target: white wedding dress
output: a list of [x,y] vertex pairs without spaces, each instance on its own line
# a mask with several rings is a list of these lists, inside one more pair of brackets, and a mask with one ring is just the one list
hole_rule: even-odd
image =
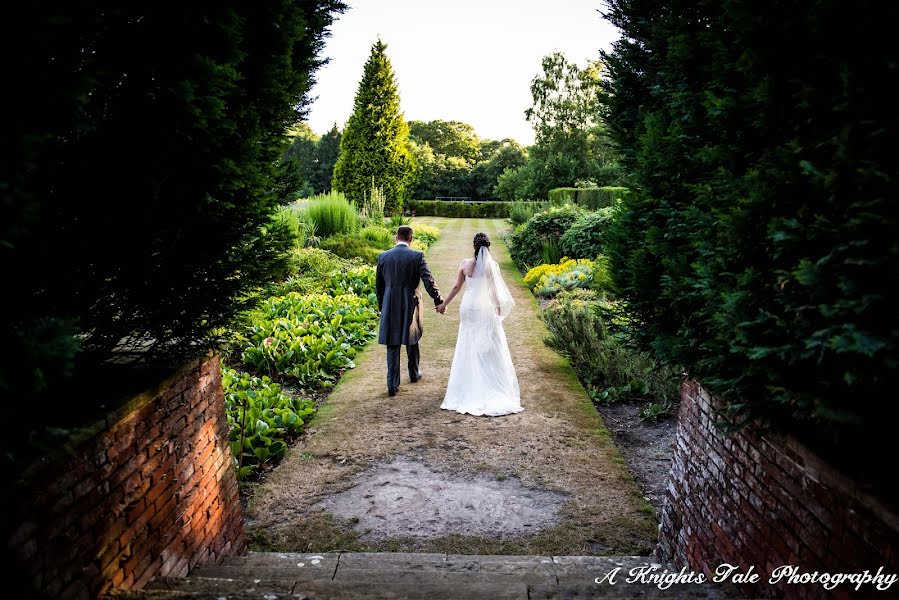
[[446,392],[441,408],[474,415],[498,416],[522,412],[519,385],[503,327],[503,321],[510,313],[514,302],[495,262],[486,247],[480,248],[472,276],[465,274],[465,289],[460,305],[460,324],[454,356]]

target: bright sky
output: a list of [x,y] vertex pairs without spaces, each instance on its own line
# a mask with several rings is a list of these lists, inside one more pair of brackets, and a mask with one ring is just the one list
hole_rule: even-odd
[[540,71],[541,58],[557,49],[582,67],[589,60],[599,59],[599,49],[608,50],[618,35],[615,27],[603,20],[598,10],[603,8],[602,0],[375,0],[348,0],[349,9],[334,23],[323,54],[331,61],[318,71],[311,95],[317,97],[306,120],[317,134],[325,133],[336,122],[341,130],[352,111],[354,98],[364,65],[378,36],[384,41],[397,78],[402,108],[407,120],[455,120],[470,123],[482,139],[513,138],[525,145],[533,144],[534,132],[522,113],[531,105],[530,82]]

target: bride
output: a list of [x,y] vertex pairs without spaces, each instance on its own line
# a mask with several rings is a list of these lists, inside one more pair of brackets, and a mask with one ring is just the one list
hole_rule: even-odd
[[519,386],[503,327],[503,320],[510,314],[514,301],[500,273],[499,267],[489,251],[490,241],[486,233],[477,233],[473,240],[474,258],[462,260],[455,283],[444,302],[436,308],[441,313],[466,284],[468,286],[460,304],[460,326],[446,394],[441,408],[474,415],[500,416],[522,411]]

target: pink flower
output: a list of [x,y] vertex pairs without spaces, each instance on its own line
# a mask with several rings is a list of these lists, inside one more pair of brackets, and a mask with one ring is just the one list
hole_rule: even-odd
[[274,338],[272,337],[267,337],[263,342],[264,346],[268,347],[271,346],[274,341]]

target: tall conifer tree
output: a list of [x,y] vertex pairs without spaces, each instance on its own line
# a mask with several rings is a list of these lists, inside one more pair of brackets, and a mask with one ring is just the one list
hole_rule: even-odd
[[408,144],[409,128],[400,111],[400,100],[393,70],[386,53],[387,45],[378,39],[364,68],[363,76],[356,94],[354,112],[348,121],[341,139],[339,157],[334,169],[333,187],[346,194],[351,201],[360,202],[369,194],[373,184],[383,189],[387,197],[387,209],[399,210],[409,191],[414,175],[414,164]]

